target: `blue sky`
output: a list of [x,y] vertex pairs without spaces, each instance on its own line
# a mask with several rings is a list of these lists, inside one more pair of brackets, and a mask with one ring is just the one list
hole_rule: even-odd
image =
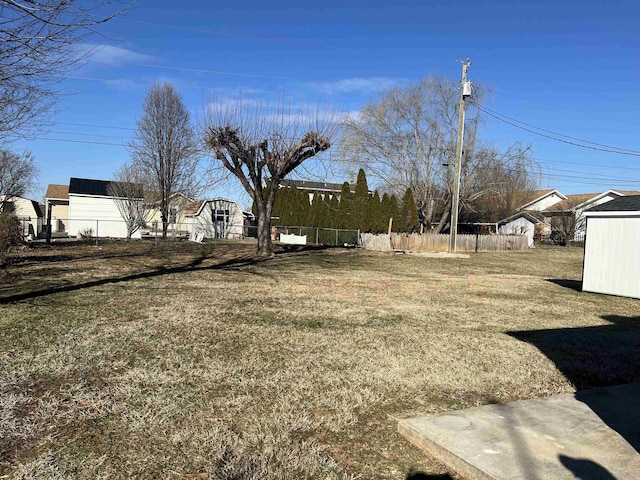
[[[40,200],[48,183],[68,183],[69,177],[110,178],[118,167],[129,160],[129,151],[124,146],[99,144],[125,144],[133,132],[146,91],[155,81],[170,81],[178,88],[191,112],[196,115],[211,96],[274,99],[286,94],[301,102],[322,100],[344,111],[357,111],[365,101],[375,100],[384,88],[416,82],[430,73],[460,79],[460,61],[470,56],[469,80],[492,90],[484,106],[501,114],[560,134],[640,152],[638,109],[640,105],[640,5],[633,1],[581,2],[573,1],[453,1],[443,2],[393,1],[325,1],[318,5],[295,2],[224,2],[186,1],[176,10],[176,2],[139,0],[131,11],[99,28],[102,35],[84,40],[94,52],[89,62],[59,85],[65,95],[61,98],[49,133],[39,135],[39,140],[17,141],[12,148],[32,150],[40,169],[40,189],[32,195]],[[530,145],[543,170],[540,186],[559,189],[565,193],[597,192],[612,188],[640,190],[640,155],[623,155],[576,147],[531,134],[485,115],[483,137],[504,147],[517,140]],[[238,189],[234,184],[218,186],[210,195],[239,196]]]

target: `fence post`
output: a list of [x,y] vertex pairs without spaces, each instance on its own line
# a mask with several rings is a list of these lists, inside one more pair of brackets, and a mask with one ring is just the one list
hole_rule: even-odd
[[99,228],[99,221],[100,220],[96,219],[96,246],[98,246]]
[[479,234],[476,233],[475,244],[475,253],[478,253],[479,235]]
[[316,227],[316,242],[315,242],[317,246],[319,243],[319,227]]
[[338,246],[338,231],[340,230],[336,229],[336,235],[335,246]]

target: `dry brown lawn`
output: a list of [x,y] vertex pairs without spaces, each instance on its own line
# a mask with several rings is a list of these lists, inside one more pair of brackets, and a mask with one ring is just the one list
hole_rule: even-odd
[[210,479],[346,479],[410,479],[411,472],[444,473],[443,466],[414,449],[395,432],[399,418],[489,403],[547,395],[640,379],[640,305],[638,301],[579,292],[582,255],[581,249],[549,248],[517,253],[476,254],[465,260],[368,253],[344,249],[279,251],[275,258],[257,262],[251,257],[252,245],[240,243],[154,245],[142,242],[114,242],[100,247],[77,244],[21,251],[0,281],[0,478],[51,479],[185,478],[189,474],[206,473]]

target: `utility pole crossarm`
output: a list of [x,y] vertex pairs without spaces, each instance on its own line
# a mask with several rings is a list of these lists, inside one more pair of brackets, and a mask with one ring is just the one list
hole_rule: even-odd
[[471,66],[471,62],[468,58],[462,65],[462,75],[460,92],[459,115],[459,120],[456,153],[456,159],[453,183],[453,193],[451,215],[450,240],[449,251],[455,254],[457,246],[456,242],[459,207],[460,186],[462,153],[463,149],[464,135],[465,105],[465,98],[470,95],[470,89],[467,80],[467,69]]

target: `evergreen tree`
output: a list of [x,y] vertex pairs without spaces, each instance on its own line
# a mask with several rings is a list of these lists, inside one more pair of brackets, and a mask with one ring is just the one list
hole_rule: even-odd
[[338,228],[343,229],[351,229],[353,224],[352,220],[353,206],[353,195],[351,192],[350,186],[348,182],[344,182],[342,186],[338,208],[338,215],[336,223]]
[[373,196],[369,197],[367,204],[366,224],[366,228],[362,229],[363,231],[375,233],[381,233],[384,229],[383,222],[380,196],[377,190],[373,193]]
[[317,227],[321,226],[322,206],[322,198],[320,193],[314,194],[309,213],[307,225]]
[[417,208],[411,188],[407,188],[403,197],[401,212],[401,225],[402,231],[409,233],[417,231],[419,227],[418,214]]
[[340,210],[338,196],[334,194],[329,200],[328,205],[328,211],[327,215],[328,221],[327,226],[330,228],[339,228],[339,220]]
[[350,224],[352,229],[359,229],[362,231],[369,231],[370,228],[368,215],[369,197],[369,191],[365,171],[361,168],[358,173],[353,200]]
[[309,199],[309,195],[307,191],[300,189],[296,189],[296,202],[295,207],[297,211],[297,221],[296,226],[305,226],[309,225],[310,219],[310,215],[311,205]]
[[396,195],[392,194],[389,199],[389,217],[393,219],[393,226],[392,230],[395,232],[401,232],[401,222],[400,211],[398,201]]

